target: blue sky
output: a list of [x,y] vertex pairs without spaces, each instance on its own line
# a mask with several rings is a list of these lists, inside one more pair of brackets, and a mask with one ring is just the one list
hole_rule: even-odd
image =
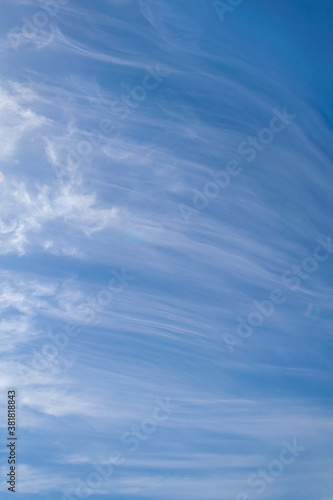
[[[13,493],[7,491],[7,390],[17,390],[18,458],[16,496],[23,500],[37,499],[248,500],[260,497],[269,500],[332,500],[332,300],[332,153],[332,2],[301,0],[266,2],[255,0],[216,2],[161,0],[44,0],[2,0],[0,8],[1,44],[0,115],[0,212],[1,408],[1,490],[4,498]],[[296,441],[299,451],[289,452],[287,464],[280,457]]]

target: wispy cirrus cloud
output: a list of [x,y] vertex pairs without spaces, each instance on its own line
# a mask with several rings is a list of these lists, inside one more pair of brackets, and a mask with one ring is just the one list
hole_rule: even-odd
[[[222,336],[236,333],[238,317],[247,318],[256,301],[262,302],[281,282],[281,275],[312,254],[318,237],[331,233],[331,117],[328,109],[330,73],[327,51],[330,30],[325,1],[320,7],[290,3],[245,2],[221,23],[211,2],[191,5],[156,0],[135,2],[102,1],[97,3],[70,1],[48,25],[45,36],[33,37],[13,51],[7,39],[2,45],[3,71],[0,96],[2,123],[0,228],[2,265],[0,295],[2,345],[1,386],[4,392],[13,385],[18,386],[22,468],[20,486],[26,497],[76,495],[77,480],[89,477],[96,462],[110,467],[110,450],[129,451],[121,436],[150,416],[156,399],[169,394],[181,407],[149,440],[142,439],[138,453],[129,455],[127,465],[102,483],[93,494],[162,499],[174,498],[235,499],[247,486],[247,478],[276,459],[284,441],[295,439],[308,450],[266,490],[265,499],[293,498],[301,493],[306,500],[328,496],[332,486],[330,457],[331,325],[331,263],[325,262],[292,293],[286,289],[286,300],[231,357]],[[189,204],[228,162],[238,158],[243,172],[187,224],[179,213],[178,204]],[[136,278],[123,295],[114,290],[107,306],[101,307],[95,300],[111,279],[112,269],[123,269]],[[284,110],[298,117],[269,143],[255,142],[272,120],[272,109]],[[52,338],[67,344],[45,369],[36,369],[28,380],[21,377]],[[31,18],[37,8],[30,2],[5,2],[10,13],[6,30],[13,28],[13,19]],[[147,67],[169,75],[147,92],[142,83],[152,84]],[[77,311],[92,304],[100,310],[88,325]],[[80,334],[63,339],[64,325],[73,320],[80,328]],[[100,134],[102,120],[109,132]],[[251,152],[238,149],[243,142]]]

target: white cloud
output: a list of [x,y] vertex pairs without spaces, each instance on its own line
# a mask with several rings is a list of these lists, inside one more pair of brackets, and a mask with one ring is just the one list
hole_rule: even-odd
[[[17,482],[16,489],[17,493],[26,494],[37,494],[49,491],[55,491],[68,486],[72,484],[59,473],[51,473],[50,471],[38,469],[26,464],[19,464],[17,467],[17,477],[19,477],[19,482]],[[6,481],[1,481],[0,486],[1,490],[7,491],[8,486]],[[5,478],[8,471],[4,466],[2,470],[3,475]]]
[[[64,237],[64,233],[55,243],[54,234],[58,237],[59,230],[66,228],[69,234],[73,231],[89,236],[95,232],[100,231],[115,224],[118,220],[119,211],[118,207],[106,208],[99,208],[95,194],[80,192],[79,187],[72,184],[59,183],[53,190],[48,186],[44,185],[37,187],[34,193],[23,182],[19,183],[13,181],[7,190],[6,197],[2,200],[1,205],[9,207],[10,217],[0,218],[0,235],[2,242],[1,253],[17,253],[21,255],[25,254],[27,248],[31,245],[36,245],[51,253],[78,256],[84,255],[79,249],[69,243],[70,237]],[[49,229],[51,224],[55,224],[54,233]]]
[[19,142],[27,133],[32,131],[43,125],[51,121],[35,112],[30,108],[23,105],[22,101],[32,99],[34,94],[29,93],[29,89],[24,91],[22,86],[11,83],[15,93],[11,93],[0,86],[0,115],[1,119],[0,132],[0,160],[14,160]]

